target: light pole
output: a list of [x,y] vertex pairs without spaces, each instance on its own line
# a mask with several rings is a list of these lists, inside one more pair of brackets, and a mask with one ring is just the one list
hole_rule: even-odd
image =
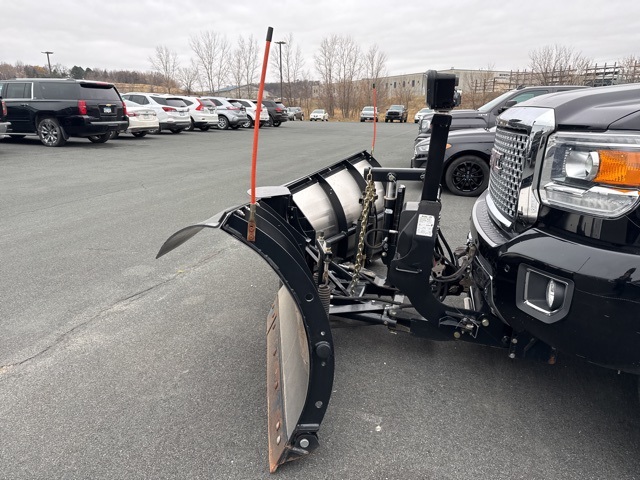
[[283,102],[283,85],[282,64],[282,45],[287,43],[284,41],[276,41],[275,43],[279,45],[279,59],[280,81],[280,101]]
[[51,76],[52,74],[52,69],[50,61],[50,55],[54,53],[55,52],[49,51],[44,51],[40,53],[42,53],[47,55],[47,59],[50,73]]

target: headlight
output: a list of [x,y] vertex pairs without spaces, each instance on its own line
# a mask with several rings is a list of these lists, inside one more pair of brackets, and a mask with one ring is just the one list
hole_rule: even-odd
[[415,155],[422,155],[427,154],[429,150],[430,144],[429,142],[419,142],[415,147],[414,151]]
[[423,132],[423,133],[428,131],[430,127],[430,119],[426,118],[423,117],[420,122],[420,131]]
[[608,218],[618,217],[627,213],[637,205],[640,199],[640,136],[623,132],[615,132],[598,134],[588,133],[567,133],[555,133],[549,138],[541,175],[539,192],[543,204],[557,207],[563,209]]

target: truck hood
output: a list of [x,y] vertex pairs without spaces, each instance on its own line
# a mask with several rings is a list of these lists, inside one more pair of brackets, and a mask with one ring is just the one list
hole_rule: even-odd
[[574,129],[598,131],[603,131],[609,129],[623,129],[636,130],[640,129],[640,85],[636,84],[615,86],[598,87],[561,92],[544,95],[520,103],[518,107],[537,107],[554,109],[557,126],[564,129]]

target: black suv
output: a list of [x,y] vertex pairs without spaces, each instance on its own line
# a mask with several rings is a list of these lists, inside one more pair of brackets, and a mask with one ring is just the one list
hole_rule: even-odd
[[400,123],[407,122],[408,115],[408,111],[406,106],[402,105],[391,105],[387,111],[385,115],[385,122],[392,122],[397,119]]
[[[271,124],[275,127],[279,127],[281,123],[288,121],[288,114],[286,109],[282,103],[269,100],[263,100],[262,103],[267,109],[269,114]],[[257,103],[257,101],[254,102]]]
[[1,96],[0,99],[0,135],[5,133],[10,125],[10,123],[5,121],[6,120],[7,112],[6,104],[3,98]]
[[[538,86],[522,87],[506,92],[475,110],[472,109],[456,110],[451,111],[452,120],[450,130],[455,130],[473,128],[490,128],[495,126],[497,116],[511,107],[519,103],[544,94],[577,89],[587,87],[566,85],[564,86]],[[429,137],[431,133],[430,127],[433,114],[427,114],[421,120],[419,126],[419,133],[415,140],[415,144]]]
[[122,98],[113,84],[72,79],[37,79],[0,80],[0,95],[4,98],[7,108],[7,120],[11,122],[11,129],[7,134],[16,137],[23,137],[29,135],[37,135],[45,146],[55,147],[64,145],[69,137],[84,137],[95,143],[103,143],[110,139],[112,132],[126,129],[128,120]]

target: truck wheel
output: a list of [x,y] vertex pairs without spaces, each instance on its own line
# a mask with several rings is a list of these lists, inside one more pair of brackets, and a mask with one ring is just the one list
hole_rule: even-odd
[[219,116],[218,128],[222,130],[226,130],[229,129],[230,123],[229,125],[229,120],[224,116]]
[[464,155],[457,158],[451,162],[445,173],[445,183],[450,192],[456,195],[470,197],[479,195],[488,187],[490,169],[487,162],[480,157],[473,155]]
[[39,121],[37,128],[38,135],[42,144],[49,147],[54,147],[63,146],[66,142],[62,128],[57,120],[52,117],[45,117]]
[[108,132],[108,133],[100,135],[92,135],[87,138],[93,143],[104,143],[108,141],[112,136],[112,132]]
[[186,128],[184,129],[187,131],[193,131],[195,129],[195,125],[193,119],[190,120],[190,125]]

